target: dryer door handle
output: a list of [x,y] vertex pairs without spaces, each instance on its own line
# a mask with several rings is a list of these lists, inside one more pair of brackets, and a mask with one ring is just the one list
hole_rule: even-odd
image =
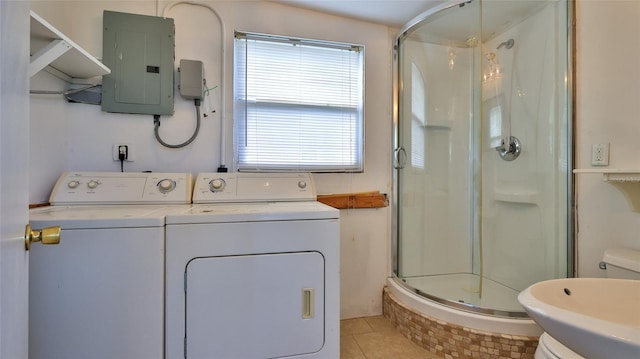
[[303,288],[302,293],[302,299],[303,303],[302,308],[302,319],[312,319],[315,315],[315,292],[313,288]]

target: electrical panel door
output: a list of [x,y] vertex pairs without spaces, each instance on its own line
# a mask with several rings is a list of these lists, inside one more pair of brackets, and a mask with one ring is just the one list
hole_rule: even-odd
[[173,19],[108,11],[103,12],[103,63],[112,70],[111,74],[104,76],[102,88],[102,110],[108,112],[148,114],[157,115],[172,115],[174,111],[174,59],[175,43]]

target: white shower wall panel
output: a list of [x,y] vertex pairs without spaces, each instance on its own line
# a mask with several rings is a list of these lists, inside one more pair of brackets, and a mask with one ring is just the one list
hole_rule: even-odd
[[[556,63],[557,53],[562,46],[557,43],[556,37],[563,29],[558,27],[557,20],[552,14],[558,4],[550,4],[537,13],[486,43],[486,48],[495,52],[503,74],[502,94],[506,104],[511,106],[506,111],[511,122],[511,134],[520,140],[522,148],[520,156],[515,161],[503,161],[493,147],[483,147],[483,211],[484,223],[482,236],[484,257],[484,276],[520,291],[534,282],[563,275],[565,268],[558,265],[567,253],[558,247],[555,239],[566,234],[566,215],[564,203],[557,203],[567,197],[559,193],[566,184],[566,134],[559,133],[561,128],[566,128],[566,122],[559,123],[558,119],[565,117],[559,104],[564,101],[562,90],[554,85],[554,79],[564,77],[563,69],[565,64]],[[496,50],[499,45],[510,38],[515,40],[514,48]],[[542,92],[551,88],[559,91]]]

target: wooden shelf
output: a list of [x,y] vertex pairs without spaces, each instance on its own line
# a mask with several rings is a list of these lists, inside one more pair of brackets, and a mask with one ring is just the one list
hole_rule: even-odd
[[43,69],[48,68],[51,73],[68,82],[74,82],[74,79],[89,79],[93,77],[105,75],[111,73],[110,69],[58,30],[37,14],[31,11],[30,38],[30,47],[31,59],[29,69],[30,78]]
[[607,169],[576,169],[573,173],[580,174],[603,174],[603,181],[604,181],[612,185],[622,192],[627,200],[632,211],[636,212],[640,212],[640,170]]
[[339,209],[358,208],[380,208],[388,206],[388,200],[386,194],[381,193],[378,191],[370,191],[372,192],[349,193],[341,194],[317,195],[317,200],[325,204]]

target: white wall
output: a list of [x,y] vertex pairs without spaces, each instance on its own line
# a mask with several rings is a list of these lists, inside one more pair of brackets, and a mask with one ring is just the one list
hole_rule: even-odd
[[[591,145],[595,143],[611,143],[609,168],[631,169],[640,170],[640,65],[640,1],[594,1],[580,0],[577,5],[577,101],[576,168],[590,168]],[[578,256],[578,275],[582,277],[600,277],[605,274],[597,268],[605,248],[616,246],[630,247],[640,250],[640,213],[631,211],[625,199],[619,190],[604,182],[600,174],[577,174],[576,179],[577,190],[578,230],[577,242]]]
[[[640,168],[640,122],[637,115],[640,110],[640,1],[599,1],[577,0],[577,99],[576,168],[589,168],[591,143],[611,142],[611,168]],[[30,203],[45,202],[53,183],[62,170],[118,170],[118,162],[111,162],[110,149],[114,141],[132,142],[136,145],[137,161],[126,165],[126,170],[187,171],[195,173],[214,170],[218,165],[219,149],[218,118],[204,121],[201,137],[187,150],[167,151],[153,141],[151,116],[107,114],[101,112],[98,106],[69,104],[56,97],[31,95],[31,152]],[[391,44],[395,33],[387,27],[268,3],[244,1],[210,2],[222,15],[226,23],[228,47],[233,29],[363,43],[366,47],[366,166],[364,174],[325,174],[316,176],[320,193],[356,192],[377,189],[390,194],[391,182]],[[379,314],[381,310],[381,291],[388,268],[390,208],[342,211],[341,305],[343,318]],[[624,246],[640,249],[640,213],[631,212],[620,192],[596,175],[576,175],[579,225],[578,248],[580,276],[602,276],[597,266],[605,247]],[[156,3],[149,1],[126,1],[108,2],[86,1],[68,2],[44,1],[31,3],[33,9],[94,55],[100,57],[102,52],[101,11],[105,9],[151,15],[156,14]],[[218,24],[205,10],[181,5],[168,15],[176,18],[177,35],[183,32],[195,33],[200,41],[191,50],[177,46],[176,59],[198,56],[205,57],[207,79],[211,85],[217,75]],[[189,136],[193,119],[190,107],[177,99],[177,114],[161,123],[168,140],[179,140]],[[49,89],[60,87],[62,83],[46,74],[39,74],[32,80],[32,89]],[[228,101],[231,99],[231,65],[226,69]],[[231,133],[228,125],[227,152],[231,157]],[[230,123],[232,116],[229,101],[225,118]],[[226,62],[231,64],[231,49]],[[160,3],[160,13],[166,3]]]
[[[220,163],[220,101],[215,99],[216,114],[202,120],[201,134],[191,146],[181,150],[169,150],[154,142],[152,116],[103,113],[99,106],[67,103],[59,96],[31,95],[31,142],[39,144],[32,150],[30,203],[45,202],[56,178],[65,170],[102,171],[119,171],[119,162],[111,160],[111,145],[119,141],[135,144],[135,162],[125,162],[125,171],[149,170],[199,173],[216,169]],[[226,92],[226,166],[232,169],[232,90],[233,30],[240,30],[364,44],[366,88],[365,109],[365,172],[360,174],[323,174],[315,176],[319,194],[378,190],[390,194],[391,182],[390,154],[391,144],[391,39],[394,35],[388,27],[314,12],[262,1],[207,1],[225,21],[227,51],[225,75],[227,83]],[[341,214],[341,317],[346,318],[381,314],[381,294],[388,268],[390,209],[345,210]],[[156,3],[151,1],[92,1],[56,2],[32,2],[32,9],[63,31],[77,43],[99,59],[102,55],[102,10],[108,10],[150,15],[156,15]],[[190,5],[178,5],[166,14],[176,21],[176,65],[182,58],[203,60],[208,86],[221,85],[220,70],[220,28],[217,18],[206,8]],[[163,117],[160,132],[167,143],[180,143],[191,135],[195,122],[192,102],[176,97],[176,113],[171,117]],[[41,73],[32,79],[31,88],[41,90],[61,89],[63,84],[46,73]],[[160,2],[158,14],[162,15],[166,2]]]

